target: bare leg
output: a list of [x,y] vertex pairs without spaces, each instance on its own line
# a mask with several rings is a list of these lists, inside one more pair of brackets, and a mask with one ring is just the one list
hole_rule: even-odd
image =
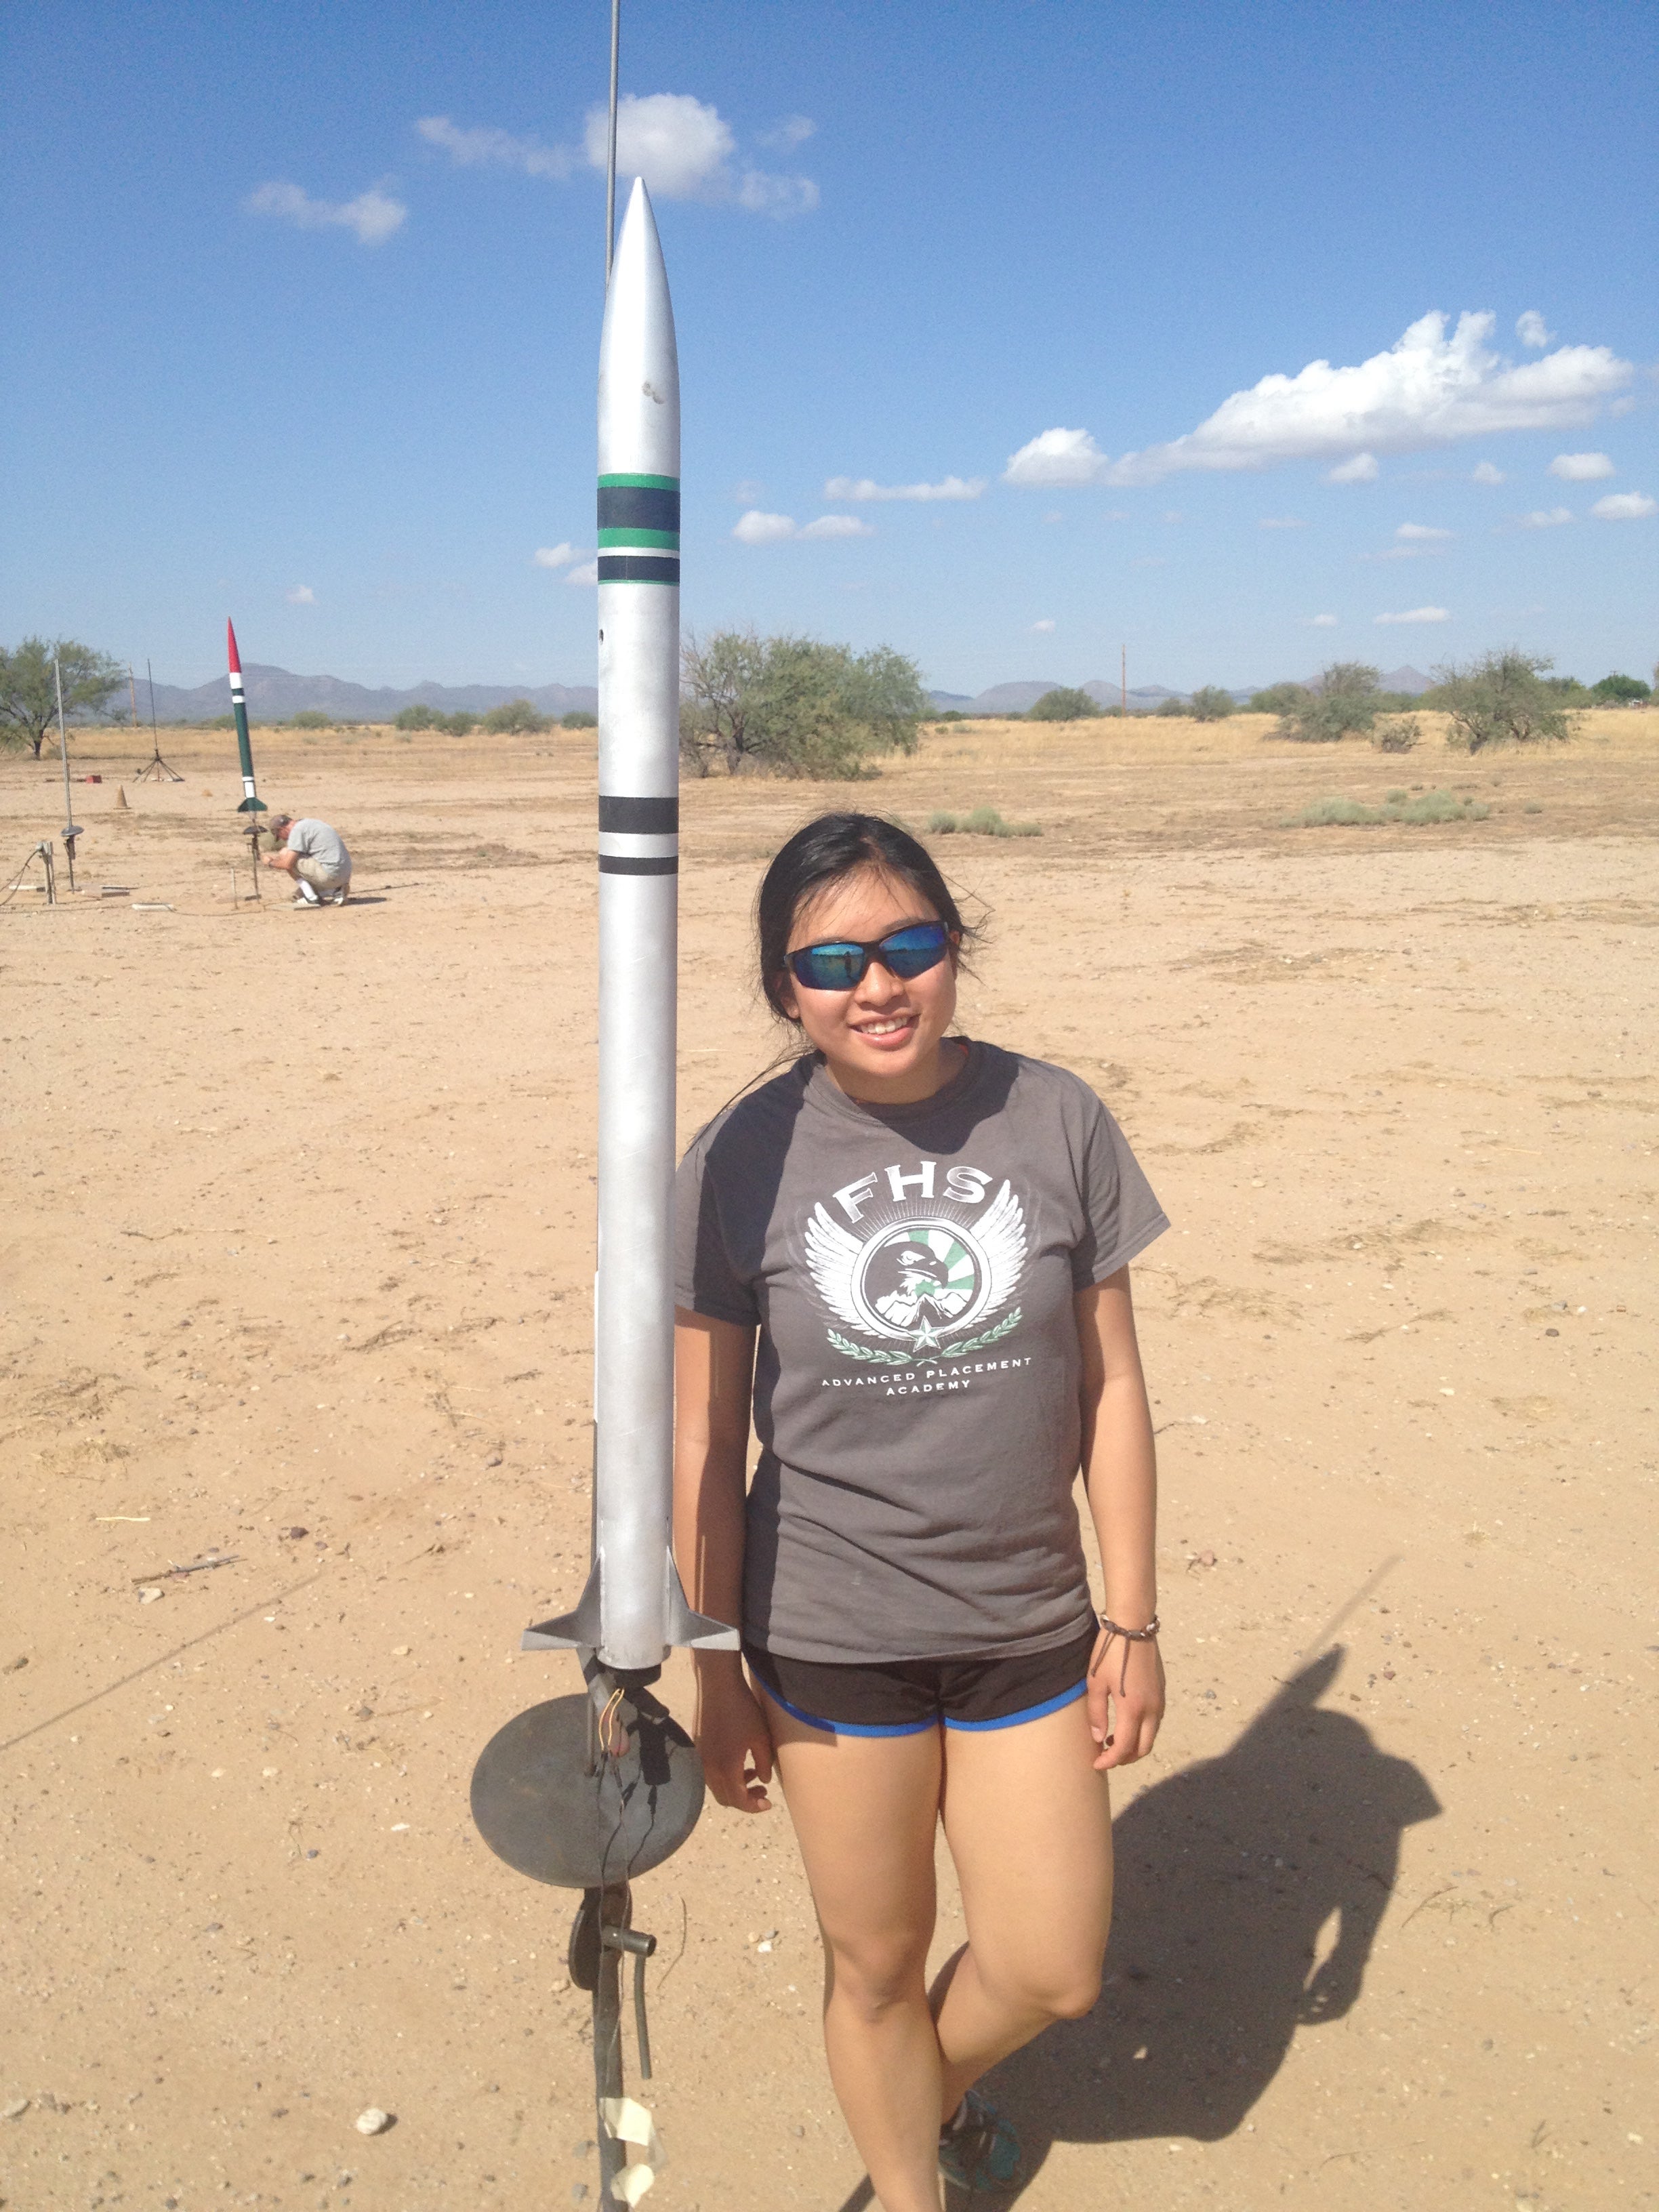
[[933,1855],[942,1767],[940,1730],[890,1739],[834,1735],[797,1723],[761,1690],[785,1796],[799,1839],[823,1935],[825,1957],[824,2033],[832,2082],[884,2212],[940,2212],[937,2146],[942,2099],[940,2050],[928,2003],[925,1975],[936,1909]]
[[997,1731],[945,1730],[944,1816],[946,1835],[961,1883],[969,1940],[937,1977],[932,1997],[944,2060],[940,2111],[948,2118],[968,2087],[999,2059],[1023,2045],[1055,2018],[1082,2016],[1095,2002],[1111,1916],[1112,1850],[1107,1778],[1091,1768],[1098,1749],[1089,1735],[1086,1704],[1080,1700],[1040,1719]]

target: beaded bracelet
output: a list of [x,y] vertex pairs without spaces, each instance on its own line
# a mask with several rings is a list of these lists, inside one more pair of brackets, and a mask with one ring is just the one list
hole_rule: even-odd
[[[1115,1638],[1122,1638],[1126,1644],[1120,1684],[1120,1696],[1127,1692],[1127,1670],[1130,1644],[1157,1641],[1160,1625],[1158,1614],[1154,1613],[1149,1622],[1140,1630],[1126,1629],[1103,1613],[1098,1616],[1101,1627],[1105,1632],[1106,1640],[1095,1662],[1095,1668],[1105,1658]],[[1096,1670],[1091,1667],[1091,1674]]]

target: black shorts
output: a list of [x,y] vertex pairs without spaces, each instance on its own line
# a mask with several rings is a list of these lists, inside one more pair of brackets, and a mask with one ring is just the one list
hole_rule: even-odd
[[1006,1728],[1043,1717],[1083,1698],[1097,1630],[1093,1624],[1064,1645],[1036,1652],[1007,1656],[988,1655],[851,1664],[827,1664],[792,1659],[745,1642],[744,1654],[754,1675],[783,1711],[807,1725],[833,1734],[872,1737],[908,1736],[939,1726],[975,1732]]

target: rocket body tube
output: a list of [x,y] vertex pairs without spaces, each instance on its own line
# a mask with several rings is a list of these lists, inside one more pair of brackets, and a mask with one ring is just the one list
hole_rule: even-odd
[[654,1669],[675,1643],[736,1644],[736,1632],[689,1613],[672,1560],[672,1376],[679,692],[679,391],[673,317],[659,241],[644,183],[635,180],[616,246],[602,336],[599,387],[599,1261],[596,1304],[594,1563],[577,1613],[526,1632],[526,1644],[592,1647],[609,1668]]
[[237,737],[244,797],[237,811],[246,812],[267,811],[257,793],[241,668],[233,624],[228,618],[228,652],[229,680]]

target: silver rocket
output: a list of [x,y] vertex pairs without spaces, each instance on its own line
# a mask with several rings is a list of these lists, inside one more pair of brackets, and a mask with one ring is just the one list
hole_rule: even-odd
[[617,243],[602,329],[598,400],[599,837],[599,1114],[593,1544],[590,1577],[576,1611],[525,1632],[524,1648],[578,1648],[610,1670],[653,1674],[672,1645],[737,1648],[737,1632],[690,1611],[671,1553],[672,1437],[673,1236],[678,835],[680,432],[678,368],[672,310],[659,236],[644,180],[635,179]]

